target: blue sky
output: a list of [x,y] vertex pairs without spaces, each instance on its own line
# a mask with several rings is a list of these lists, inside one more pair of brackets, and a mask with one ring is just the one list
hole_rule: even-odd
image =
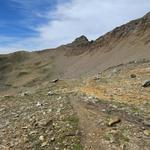
[[125,23],[133,19],[139,18],[149,12],[150,4],[150,0],[104,0],[93,0],[89,1],[85,0],[0,0],[0,53],[7,53],[16,51],[21,50],[27,50],[29,51],[55,47],[70,42],[77,37],[84,34],[90,39],[96,39],[101,35],[111,30],[115,27]]
[[32,28],[36,27],[36,24],[40,25],[41,24],[46,23],[46,19],[45,19],[42,17],[38,16],[38,12],[42,14],[43,13],[49,10],[50,10],[54,9],[56,5],[56,1],[52,0],[48,1],[49,0],[32,0],[34,1],[30,0],[0,0],[0,22],[1,20],[0,29],[0,34],[6,36],[13,36],[21,38],[24,37],[28,37],[36,35],[36,33]]

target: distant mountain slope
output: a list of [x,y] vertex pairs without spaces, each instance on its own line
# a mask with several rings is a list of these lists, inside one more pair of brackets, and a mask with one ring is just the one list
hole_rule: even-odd
[[72,66],[68,68],[68,73],[70,76],[69,72],[78,72],[77,70],[80,70],[79,74],[86,74],[84,73],[91,74],[99,72],[100,72],[107,68],[121,63],[125,63],[131,61],[145,58],[149,59],[150,57],[150,12],[140,19],[134,20],[126,24],[116,28],[110,32],[102,36],[95,41],[89,42],[86,47],[85,45],[84,52],[80,57],[80,60]]
[[143,17],[116,28],[94,41],[89,41],[84,35],[78,38],[70,44],[64,45],[54,49],[49,49],[41,51],[28,53],[29,52],[17,52],[12,54],[6,55],[0,55],[0,83],[7,84],[11,84],[16,86],[25,85],[25,84],[30,85],[31,82],[36,82],[40,80],[44,80],[43,81],[55,78],[71,78],[83,76],[88,76],[99,73],[108,68],[112,66],[124,63],[131,61],[142,59],[150,59],[150,12]]

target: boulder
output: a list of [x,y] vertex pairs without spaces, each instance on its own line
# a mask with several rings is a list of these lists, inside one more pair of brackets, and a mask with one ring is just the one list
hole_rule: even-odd
[[136,78],[136,75],[135,74],[131,74],[130,77],[132,78]]
[[51,91],[49,91],[48,94],[48,96],[51,96],[55,94]]
[[112,127],[112,126],[121,122],[121,119],[118,117],[113,117],[109,119],[108,126]]
[[143,85],[144,88],[150,87],[150,81],[146,81]]
[[59,81],[58,77],[57,79],[52,80],[51,83],[55,83]]
[[27,91],[25,92],[23,92],[19,95],[23,97],[24,96],[29,96],[31,94]]

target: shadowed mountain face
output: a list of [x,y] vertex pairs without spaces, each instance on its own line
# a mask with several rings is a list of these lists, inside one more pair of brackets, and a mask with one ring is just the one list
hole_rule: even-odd
[[116,28],[112,31],[102,36],[94,41],[89,41],[85,36],[81,36],[71,43],[66,45],[61,46],[55,49],[49,49],[37,52],[33,52],[29,53],[25,52],[19,52],[7,55],[0,55],[0,82],[10,83],[14,82],[16,84],[27,84],[32,81],[41,80],[58,77],[65,78],[71,78],[83,76],[88,76],[96,74],[112,66],[128,62],[145,58],[149,60],[150,54],[150,12],[143,17]]

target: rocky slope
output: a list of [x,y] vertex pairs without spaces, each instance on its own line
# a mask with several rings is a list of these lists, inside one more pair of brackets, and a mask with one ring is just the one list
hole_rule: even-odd
[[48,81],[42,82],[35,86],[32,82],[30,86],[15,88],[13,92],[2,92],[0,98],[0,116],[1,120],[0,127],[0,149],[5,150],[9,149],[12,150],[32,149],[41,150],[110,150],[142,150],[149,150],[150,144],[150,99],[149,94],[150,90],[150,86],[143,86],[150,78],[150,61],[143,60],[143,61],[134,62],[110,68],[95,76],[80,78],[82,79],[71,79]]
[[130,22],[122,26],[117,28],[94,41],[89,41],[84,35],[78,38],[70,44],[63,45],[55,49],[51,49],[35,52],[18,52],[6,55],[0,55],[0,145],[0,149],[5,150],[21,150],[25,149],[38,150],[105,150],[149,150],[150,143],[150,84],[150,15],[149,13],[141,18]]
[[[29,71],[30,76],[32,72],[37,79],[40,71],[38,70],[42,70],[50,77],[55,76],[59,76],[67,78],[77,77],[82,76],[93,75],[104,70],[109,67],[123,63],[126,63],[130,61],[135,60],[146,58],[150,58],[150,16],[150,12],[143,17],[116,28],[112,31],[108,33],[94,41],[89,41],[85,36],[81,36],[71,43],[66,45],[61,46],[55,49],[49,49],[42,51],[29,53],[21,52],[13,54],[0,56],[0,71],[2,75],[5,70],[10,70],[9,74],[5,73],[10,77],[16,75],[16,72],[12,72],[19,63],[23,72],[28,68],[31,68],[32,71]],[[24,73],[25,77],[28,73]]]

